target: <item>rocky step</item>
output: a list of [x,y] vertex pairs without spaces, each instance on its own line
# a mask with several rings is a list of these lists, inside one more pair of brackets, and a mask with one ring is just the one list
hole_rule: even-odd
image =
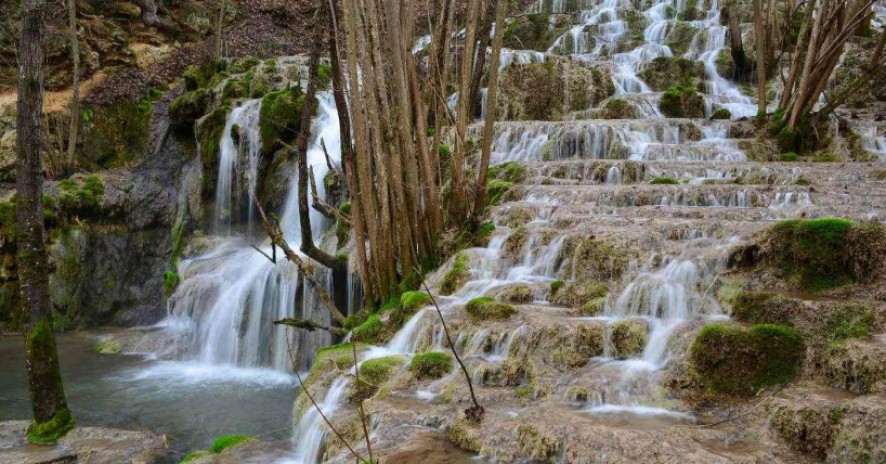
[[835,186],[783,186],[726,184],[718,185],[673,185],[639,184],[627,186],[601,184],[597,185],[521,185],[512,187],[505,198],[551,206],[576,205],[624,207],[629,206],[686,206],[709,207],[757,207],[780,208],[814,205],[829,206],[846,205],[881,209],[886,197],[886,184],[857,188],[846,185],[841,188]]
[[556,210],[556,217],[580,217],[590,221],[606,217],[617,217],[633,219],[644,218],[653,218],[666,220],[685,219],[696,219],[710,221],[741,221],[770,222],[801,217],[809,218],[828,217],[842,217],[853,220],[873,220],[886,221],[886,208],[857,207],[849,205],[808,205],[800,207],[782,208],[759,207],[753,208],[733,207],[679,206],[662,206],[658,205],[613,207],[609,206],[570,205],[558,206],[526,202],[515,202],[502,205],[493,215],[495,222],[504,225],[523,224],[536,220],[551,220]]
[[620,183],[624,184],[650,182],[654,180],[665,181],[673,179],[681,183],[719,183],[793,185],[814,184],[821,181],[832,182],[861,182],[886,183],[883,179],[886,174],[886,163],[849,163],[837,165],[814,163],[704,162],[609,160],[583,160],[577,159],[531,163],[526,164],[527,176],[526,184],[537,184]]

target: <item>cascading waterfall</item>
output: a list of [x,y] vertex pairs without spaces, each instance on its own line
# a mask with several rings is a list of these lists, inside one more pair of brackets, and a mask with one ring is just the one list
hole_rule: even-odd
[[[328,322],[328,314],[317,301],[312,291],[299,275],[296,267],[285,260],[280,260],[275,264],[251,248],[248,237],[230,236],[208,253],[182,262],[178,271],[184,279],[169,300],[170,315],[164,324],[168,330],[179,332],[165,355],[209,364],[244,368],[270,368],[289,373],[293,368],[289,348],[293,353],[297,369],[307,368],[316,348],[331,343],[329,334],[274,329],[273,321],[285,317],[296,317]],[[251,157],[256,146],[259,101],[249,101],[232,111],[223,135],[220,171],[228,171],[219,180],[218,198],[225,209],[237,209],[231,189],[222,187],[237,184],[236,154],[241,146],[248,144],[250,173],[257,169]],[[320,106],[312,127],[313,141],[307,153],[307,161],[319,178],[323,178],[328,170],[324,153],[318,141],[323,140],[331,158],[338,160],[340,153],[338,117],[331,93],[321,93],[316,96]],[[292,178],[281,218],[281,225],[287,240],[296,250],[300,241],[297,180]],[[318,212],[311,210],[311,222],[316,237],[328,223]],[[331,274],[318,275],[319,280],[331,291]],[[231,128],[239,124],[240,144],[233,143]],[[255,189],[255,177],[247,177],[247,188]],[[324,195],[323,184],[318,183],[319,195]],[[270,246],[266,244],[261,247],[270,255]]]
[[[221,235],[230,235],[235,212],[244,194],[254,193],[258,174],[259,153],[261,146],[258,124],[261,99],[247,101],[232,111],[228,118],[223,131],[219,149],[219,164],[214,213],[214,233]],[[245,178],[247,182],[247,192],[241,192],[239,178]],[[246,167],[242,166],[240,154],[246,151]],[[252,199],[248,197],[250,216],[253,208]],[[234,139],[234,130],[238,131],[238,140]]]

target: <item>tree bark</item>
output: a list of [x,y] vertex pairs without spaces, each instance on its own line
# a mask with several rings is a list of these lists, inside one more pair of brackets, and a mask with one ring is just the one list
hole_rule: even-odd
[[757,78],[758,117],[766,114],[766,56],[765,27],[762,8],[762,0],[753,0],[755,40]]
[[735,66],[732,78],[743,82],[747,80],[748,62],[746,54],[744,49],[738,13],[734,7],[730,4],[728,12],[729,17],[728,21],[730,40],[730,49],[732,58]]
[[34,422],[29,429],[29,439],[38,442],[51,442],[72,428],[73,421],[67,408],[54,337],[48,281],[49,266],[44,241],[41,162],[43,142],[42,128],[43,108],[43,45],[45,33],[45,0],[23,0],[22,23],[19,47],[17,142],[16,256],[19,284],[26,317],[24,331],[26,361]]
[[497,0],[495,28],[488,74],[487,101],[487,109],[485,117],[481,155],[473,213],[474,218],[479,217],[486,205],[486,187],[488,171],[494,134],[494,125],[497,114],[498,72],[505,25],[505,20],[508,0]]
[[80,113],[79,106],[79,80],[80,54],[79,47],[78,30],[76,18],[76,0],[68,0],[67,5],[68,12],[70,40],[72,60],[72,94],[69,107],[70,119],[67,153],[67,169],[75,168],[75,155],[78,138]]
[[307,153],[311,130],[311,121],[313,113],[313,109],[316,105],[315,100],[315,93],[320,54],[323,47],[323,34],[318,26],[314,31],[315,36],[309,58],[309,77],[305,97],[305,102],[302,110],[299,135],[296,141],[296,148],[298,160],[298,194],[301,240],[300,248],[303,253],[328,268],[333,269],[343,269],[345,263],[315,246],[312,235],[308,197],[309,174],[307,164]]
[[215,31],[215,60],[217,61],[221,60],[223,53],[223,32],[225,9],[226,4],[225,0],[219,0],[220,4],[218,14]]

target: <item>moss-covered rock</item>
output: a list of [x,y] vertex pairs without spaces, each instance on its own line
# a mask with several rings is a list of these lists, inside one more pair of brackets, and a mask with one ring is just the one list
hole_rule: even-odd
[[551,352],[550,356],[546,355],[542,357],[557,366],[569,369],[580,368],[586,366],[592,357],[604,355],[605,333],[604,324],[597,322],[579,323],[573,331],[568,331],[557,334],[544,334],[550,339],[550,343],[543,343],[539,346],[545,346],[544,351]]
[[804,342],[799,333],[788,327],[767,324],[757,325],[748,330],[734,325],[717,323],[704,327],[693,343],[690,356],[693,367],[699,373],[701,382],[712,391],[739,396],[751,396],[762,388],[786,383],[792,380],[798,375],[804,355]]
[[233,434],[231,435],[224,435],[217,438],[213,443],[210,449],[211,452],[216,454],[221,453],[228,449],[240,446],[256,439],[250,436],[237,434]]
[[694,88],[684,87],[672,86],[666,90],[662,96],[659,104],[659,108],[665,116],[676,118],[697,118],[704,117],[704,100],[702,96],[696,92]]
[[795,402],[778,399],[770,410],[769,420],[774,431],[795,451],[824,460],[833,445],[840,422],[846,411],[839,404],[830,402],[810,405],[803,402]]
[[565,270],[579,282],[596,281],[611,281],[619,279],[627,269],[631,260],[636,257],[636,250],[619,244],[610,238],[596,237],[592,235],[577,234],[568,236],[564,241],[557,259],[557,263],[570,262]]
[[[570,27],[568,21],[546,14],[529,14],[516,17],[508,24],[504,34],[504,47],[519,50],[527,50],[546,51],[555,41],[559,36]],[[554,24],[550,23],[553,18]]]
[[400,307],[406,310],[412,311],[431,304],[431,297],[427,292],[421,291],[409,291],[403,293],[400,298]]
[[873,222],[856,224],[844,219],[834,218],[823,218],[810,220],[790,220],[779,222],[767,231],[763,240],[764,254],[768,261],[779,270],[781,275],[799,287],[812,290],[823,290],[853,282],[869,283],[883,276],[886,269],[886,230],[883,225]]
[[696,88],[699,82],[703,82],[705,78],[705,72],[704,65],[701,61],[678,57],[659,57],[644,65],[637,75],[655,91],[664,91],[673,86],[678,86],[682,88]]
[[475,453],[479,453],[481,449],[480,433],[475,424],[470,423],[466,420],[462,419],[457,421],[449,427],[446,433],[447,438],[456,446],[467,451]]
[[509,191],[514,184],[513,182],[497,179],[487,180],[486,190],[487,196],[486,204],[490,206],[496,206],[501,204]]
[[440,286],[440,293],[444,295],[450,295],[462,287],[471,277],[469,266],[469,257],[463,253],[459,253],[454,259],[452,267],[447,271],[442,280]]
[[352,332],[352,340],[359,342],[376,342],[383,328],[383,324],[379,316],[375,314],[368,316],[365,322],[354,328]]
[[112,355],[121,354],[123,350],[123,343],[119,340],[112,338],[105,338],[100,340],[93,346],[93,350],[99,354],[103,354]]
[[201,117],[205,114],[212,98],[211,93],[205,89],[198,89],[183,94],[171,102],[168,108],[169,116],[172,122],[181,126],[190,128]]
[[773,293],[765,292],[741,292],[734,298],[732,316],[739,321],[754,323],[783,324],[791,324],[797,315],[805,308],[801,301]]
[[268,154],[272,153],[286,144],[294,141],[300,131],[301,115],[305,102],[305,96],[298,87],[268,93],[263,97],[259,116],[259,128],[262,152]]
[[518,445],[521,453],[545,463],[555,459],[560,453],[562,448],[562,444],[559,439],[545,431],[540,430],[535,425],[527,424],[520,424],[517,428],[516,433]]
[[675,179],[668,177],[656,177],[650,181],[650,184],[657,185],[678,185],[681,183]]
[[497,179],[513,183],[517,183],[524,182],[528,176],[528,172],[526,167],[524,164],[517,162],[511,161],[496,165],[489,167],[487,175],[488,179]]
[[588,301],[581,306],[580,311],[581,315],[586,316],[593,317],[600,316],[604,313],[606,302],[606,297],[598,297],[600,298],[595,298]]
[[436,379],[441,377],[450,371],[452,367],[452,358],[447,352],[431,351],[418,353],[412,358],[408,369],[419,379]]
[[85,105],[82,110],[80,143],[77,150],[78,166],[83,169],[95,170],[102,168],[112,168],[128,165],[142,159],[146,151],[149,132],[149,123],[153,110],[153,103],[158,96],[152,93],[139,101],[127,101],[109,105]]
[[732,118],[732,114],[728,109],[724,108],[717,108],[711,115],[710,119],[715,120],[727,120]]
[[355,381],[351,388],[350,393],[351,401],[357,402],[365,400],[373,396],[398,368],[404,364],[405,360],[401,355],[390,356],[372,359],[366,361],[361,364],[359,368],[359,380]]
[[524,303],[531,302],[534,297],[534,293],[528,285],[522,284],[515,284],[507,287],[497,294],[497,298],[503,301],[513,303]]
[[636,319],[629,319],[616,322],[611,326],[611,341],[613,349],[613,354],[616,358],[625,359],[635,357],[641,355],[645,347],[648,337],[649,330],[648,325],[644,320]]
[[851,339],[832,343],[826,353],[824,363],[824,372],[834,386],[860,395],[886,392],[886,346],[875,342]]
[[635,107],[628,101],[620,99],[610,99],[605,104],[598,116],[603,119],[632,119],[636,118],[638,114]]
[[673,23],[673,27],[668,34],[664,43],[672,50],[674,56],[682,56],[688,49],[694,36],[699,30],[691,25],[690,23],[683,21],[678,21]]
[[42,445],[53,444],[70,431],[75,426],[75,421],[68,408],[63,408],[55,413],[51,419],[45,422],[32,422],[27,430],[27,438],[28,442]]
[[613,94],[615,88],[610,76],[598,69],[579,64],[556,60],[510,66],[501,77],[499,113],[502,120],[559,120],[568,112],[587,109],[598,104]]
[[498,302],[489,297],[479,297],[471,300],[465,305],[465,311],[470,318],[475,321],[498,320],[507,319],[517,311],[512,306],[504,303]]
[[578,309],[581,308],[590,301],[605,297],[608,292],[608,288],[605,284],[598,282],[573,282],[564,285],[551,295],[550,302],[556,305],[565,306]]

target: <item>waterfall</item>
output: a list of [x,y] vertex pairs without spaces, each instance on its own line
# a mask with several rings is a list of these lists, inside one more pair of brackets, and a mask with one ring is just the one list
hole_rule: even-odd
[[[169,300],[170,315],[164,324],[173,334],[175,343],[166,349],[167,356],[230,367],[270,368],[287,373],[293,369],[288,347],[292,349],[297,369],[307,368],[316,347],[331,343],[330,335],[318,332],[303,332],[277,329],[271,322],[284,317],[297,317],[329,323],[329,316],[294,265],[280,258],[275,264],[251,248],[248,237],[229,236],[209,253],[182,261],[179,271],[184,279]],[[242,173],[236,169],[239,146],[248,145],[252,157],[258,130],[258,100],[246,102],[232,112],[221,140],[220,174],[217,206],[232,208],[230,189],[223,191],[222,186],[233,185],[240,181],[234,174],[244,174],[250,188],[254,188],[257,163],[250,158],[250,171]],[[325,92],[317,95],[318,104],[317,115],[312,124],[312,142],[307,154],[307,161],[318,179],[323,179],[328,170],[324,152],[320,145],[322,139],[334,161],[340,158],[340,144],[338,118],[332,94]],[[281,219],[281,225],[286,237],[293,249],[298,249],[300,240],[300,221],[298,211],[298,183],[295,175],[291,180]],[[319,236],[328,222],[320,213],[311,210],[311,223],[315,236]],[[318,276],[322,285],[331,291],[331,273]],[[239,125],[240,141],[237,145],[231,137],[231,126]],[[270,256],[270,247],[266,239],[260,247]],[[318,195],[325,195],[322,181],[317,183]]]
[[[318,462],[326,438],[329,432],[326,424],[321,414],[315,406],[309,404],[296,426],[293,433],[293,441],[295,445],[293,459],[285,461],[285,464],[314,464]],[[335,380],[318,406],[327,417],[331,417],[341,406],[345,405],[346,395],[350,381],[347,376],[341,376]]]
[[[219,147],[219,164],[214,213],[214,233],[222,235],[230,235],[232,222],[241,201],[240,184],[237,180],[239,174],[247,179],[247,194],[255,194],[260,150],[259,115],[262,100],[256,99],[245,102],[233,110],[226,121]],[[245,170],[241,163],[241,151],[247,154]],[[250,217],[254,207],[251,197],[248,198]],[[234,140],[233,132],[237,127],[238,140]]]

